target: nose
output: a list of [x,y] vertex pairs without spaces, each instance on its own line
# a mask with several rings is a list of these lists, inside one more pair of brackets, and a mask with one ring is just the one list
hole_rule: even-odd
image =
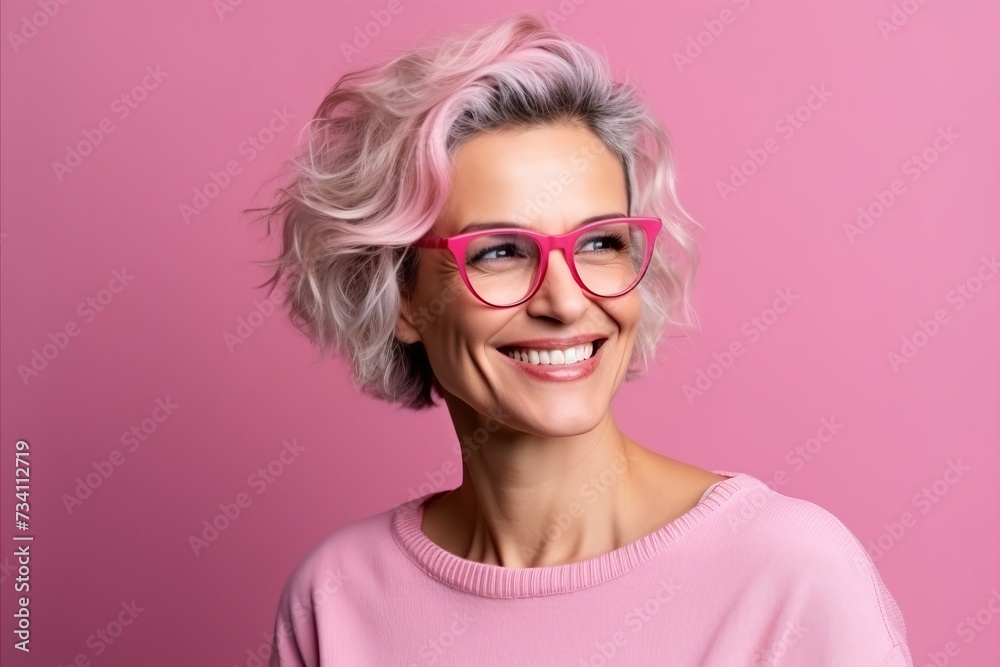
[[547,269],[538,290],[526,303],[528,314],[538,317],[548,317],[566,322],[576,320],[585,313],[589,305],[588,295],[574,278],[562,249],[553,249],[549,255]]

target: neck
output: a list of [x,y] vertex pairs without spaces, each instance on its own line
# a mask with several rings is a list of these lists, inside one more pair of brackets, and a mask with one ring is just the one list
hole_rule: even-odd
[[587,432],[568,436],[542,436],[517,431],[489,419],[455,419],[463,460],[463,481],[460,487],[432,499],[425,507],[425,533],[446,550],[469,560],[514,568],[539,567],[575,562],[617,549],[656,527],[643,503],[645,489],[650,489],[652,455],[621,433],[609,409],[596,427]]

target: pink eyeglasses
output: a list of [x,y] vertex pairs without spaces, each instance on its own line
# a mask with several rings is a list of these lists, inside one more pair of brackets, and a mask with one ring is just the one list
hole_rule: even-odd
[[502,227],[478,230],[449,237],[425,236],[414,244],[418,247],[449,250],[454,256],[465,283],[474,296],[487,305],[495,307],[510,307],[518,305],[529,299],[537,292],[546,274],[549,254],[553,249],[562,249],[572,275],[581,288],[595,296],[607,298],[620,296],[632,290],[641,280],[649,264],[657,234],[663,225],[660,219],[647,217],[620,217],[591,222],[562,235],[548,235],[522,228]]

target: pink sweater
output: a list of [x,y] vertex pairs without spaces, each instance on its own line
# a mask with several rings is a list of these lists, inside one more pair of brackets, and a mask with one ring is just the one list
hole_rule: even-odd
[[437,546],[421,531],[422,505],[429,495],[335,530],[302,559],[280,595],[270,665],[381,666],[459,665],[476,667],[548,665],[583,667],[643,665],[913,667],[901,612],[867,553],[853,534],[830,513],[809,501],[783,496],[745,472],[712,471],[730,478],[712,486],[694,508],[655,532],[611,552],[579,562],[551,567],[512,569],[463,559]]

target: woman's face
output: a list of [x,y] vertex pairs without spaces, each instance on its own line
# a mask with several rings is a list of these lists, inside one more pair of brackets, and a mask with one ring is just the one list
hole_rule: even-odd
[[[436,378],[449,395],[450,407],[456,398],[481,414],[519,430],[549,437],[579,434],[593,429],[601,420],[624,379],[641,310],[641,297],[637,288],[618,298],[598,298],[584,291],[573,278],[561,250],[550,252],[547,272],[537,293],[522,304],[507,308],[493,308],[479,301],[465,286],[453,255],[446,250],[420,249],[415,287],[400,317],[397,333],[402,341],[423,341]],[[628,215],[625,174],[621,162],[589,129],[572,123],[539,127],[511,129],[477,135],[461,145],[454,156],[454,181],[446,204],[432,231],[438,236],[454,236],[475,222],[509,222],[551,235],[569,232],[591,218]],[[588,334],[588,339],[606,338],[593,358],[594,372],[569,382],[539,378],[500,350],[513,342]]]

